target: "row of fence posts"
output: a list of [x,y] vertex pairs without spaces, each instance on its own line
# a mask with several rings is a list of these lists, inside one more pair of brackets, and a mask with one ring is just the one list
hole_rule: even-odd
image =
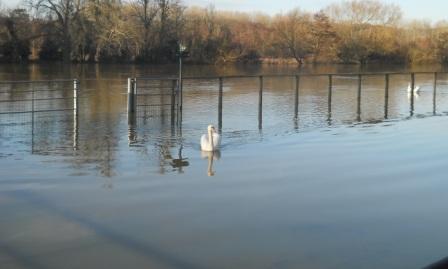
[[[182,83],[177,79],[171,79],[172,83],[171,90],[171,125],[182,122]],[[128,89],[127,93],[128,97],[127,104],[128,118],[130,123],[135,123],[135,118],[137,110],[137,78],[129,78],[127,87]],[[73,146],[76,151],[78,143],[78,127],[79,123],[78,119],[79,113],[79,80],[73,79],[73,115],[74,119],[73,124],[74,133],[73,140]],[[221,132],[223,123],[223,97],[224,77],[218,77],[219,86],[218,95],[218,127]],[[264,76],[259,76],[258,105],[258,127],[262,130],[263,122],[263,102]],[[357,76],[357,120],[361,121],[362,78],[367,74],[355,74],[342,76]],[[294,112],[294,118],[298,120],[299,109],[300,83],[301,75],[295,75]],[[328,74],[328,104],[328,120],[331,122],[333,86],[333,80],[334,76],[341,76],[334,74]],[[384,118],[387,119],[389,115],[389,102],[390,74],[384,74],[385,83]],[[414,112],[414,107],[415,73],[410,73],[410,84],[411,92],[409,93],[410,103],[410,115],[412,116]],[[436,114],[436,100],[438,73],[435,71],[433,79],[433,114]],[[31,94],[32,132],[34,135],[34,113],[40,111],[35,108],[35,92],[33,87]]]
[[[264,79],[263,75],[258,77],[259,82],[258,99],[258,125],[259,129],[262,129],[263,123],[263,97]],[[218,77],[219,84],[218,97],[218,122],[219,130],[223,129],[222,128],[223,94],[224,77]],[[357,106],[356,108],[357,120],[361,122],[361,112],[362,86],[363,74],[355,74],[351,76],[357,76]],[[294,107],[294,118],[298,120],[299,108],[299,103],[300,75],[294,76],[295,80]],[[390,74],[384,74],[385,78],[385,93],[384,114],[384,118],[388,120],[389,112],[389,98]],[[333,86],[333,74],[328,74],[328,120],[331,121]],[[415,79],[415,73],[411,73],[410,85],[411,89],[410,96],[410,115],[412,116],[414,112],[414,101]],[[433,90],[433,114],[436,114],[436,96],[438,73],[434,73]]]
[[[171,102],[171,111],[172,123],[174,123],[174,118],[176,114],[178,123],[182,116],[182,82],[173,78]],[[128,114],[133,118],[136,112],[137,82],[135,78],[128,78]],[[223,120],[222,114],[223,108],[223,97],[224,77],[218,77],[218,124],[219,130],[222,130]],[[259,76],[258,103],[258,126],[261,130],[263,126],[263,102],[264,76]],[[361,122],[361,114],[362,84],[363,76],[366,76],[370,74],[351,74],[342,76],[357,76],[357,104],[356,108],[357,120]],[[299,108],[300,82],[301,76],[308,76],[306,75],[295,75],[294,112],[294,119],[298,120]],[[328,74],[322,76],[328,76],[328,121],[331,122],[333,91],[333,82],[334,76],[341,76],[336,74]],[[385,84],[384,118],[387,119],[389,115],[389,99],[390,73],[384,74]],[[413,116],[414,108],[415,73],[410,73],[410,82],[411,92],[409,93],[410,103],[410,115]],[[436,114],[436,94],[438,73],[434,73],[433,102],[433,113]],[[176,95],[177,93],[177,112],[175,109]]]
[[[181,120],[182,108],[182,94],[181,83],[176,79],[172,79],[171,96],[171,123],[174,124],[177,117],[177,124]],[[135,117],[137,110],[137,78],[128,78],[128,89],[127,93],[128,97],[127,108],[130,123],[135,123]],[[79,80],[73,79],[73,103],[74,131],[73,145],[76,150],[77,142],[78,137],[77,133],[79,121],[78,122],[79,106]],[[263,99],[264,77],[259,75],[258,106],[258,127],[262,130],[263,122]],[[224,78],[219,76],[218,105],[218,124],[219,130],[222,130],[223,122],[222,112],[223,110],[223,96]],[[295,82],[294,107],[294,118],[297,119],[299,112],[300,75],[295,75]],[[361,121],[361,111],[362,81],[363,75],[358,73],[357,96],[357,120]],[[329,120],[331,120],[332,106],[333,82],[333,74],[328,74],[328,114]],[[385,74],[385,91],[384,114],[384,119],[388,118],[390,74]],[[410,96],[410,115],[412,116],[414,112],[415,73],[411,73],[410,84],[411,89]],[[436,97],[438,74],[436,71],[433,81],[433,113],[436,114]],[[32,93],[32,128],[34,133],[35,94],[33,88]],[[177,103],[175,98],[178,97]]]
[[[182,82],[176,79],[172,79],[171,92],[171,124],[178,123],[182,118]],[[137,108],[137,103],[138,91],[136,78],[128,78],[128,89],[127,93],[128,97],[127,107],[129,123],[135,124]],[[79,105],[79,80],[73,79],[73,131],[73,147],[76,151],[78,145]],[[259,76],[258,105],[258,126],[261,130],[263,126],[263,102],[264,76]],[[219,76],[218,105],[218,127],[221,132],[223,123],[222,111],[223,113],[223,96],[224,78]],[[351,76],[357,76],[357,120],[361,122],[361,110],[362,84],[363,74],[355,74]],[[301,75],[295,75],[294,112],[294,118],[298,120],[299,108],[300,86]],[[333,86],[333,78],[338,75],[328,74],[328,121],[331,122]],[[389,99],[390,74],[385,74],[385,85],[384,118],[388,119]],[[410,101],[410,115],[412,116],[414,112],[415,73],[410,73],[410,82],[411,92],[409,93]],[[433,82],[433,113],[436,114],[436,95],[437,89],[438,73],[435,72]],[[35,110],[35,93],[33,87],[31,100],[32,102],[32,132],[34,135],[34,112],[40,112]]]

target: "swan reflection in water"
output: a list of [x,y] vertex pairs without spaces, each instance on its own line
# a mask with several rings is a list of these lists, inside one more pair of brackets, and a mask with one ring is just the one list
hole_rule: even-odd
[[215,171],[213,171],[213,161],[215,160],[219,160],[221,157],[221,152],[218,150],[214,150],[216,151],[201,151],[201,157],[204,159],[208,159],[208,162],[207,175],[210,177],[215,175]]
[[408,99],[411,99],[413,96],[415,99],[419,99],[421,91],[420,92],[421,88],[421,87],[417,85],[418,86],[414,86],[414,90],[412,90],[412,87],[410,83],[409,84],[407,90],[408,95]]

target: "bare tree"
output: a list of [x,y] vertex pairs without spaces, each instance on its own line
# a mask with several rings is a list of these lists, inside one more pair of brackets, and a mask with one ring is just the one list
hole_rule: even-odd
[[10,12],[0,7],[0,60],[23,61],[31,49],[31,59],[75,61],[140,61],[156,63],[176,61],[176,52],[180,41],[185,42],[189,48],[190,54],[189,60],[199,63],[206,63],[265,60],[275,62],[280,58],[294,59],[299,65],[312,57],[314,61],[362,63],[374,61],[389,62],[448,62],[448,25],[445,21],[434,24],[423,21],[401,23],[402,12],[398,6],[375,0],[342,0],[313,15],[296,9],[284,14],[273,16],[252,13],[220,11],[211,6],[207,8],[191,7],[187,9],[182,5],[182,0],[25,0],[35,9]]
[[274,30],[277,37],[277,45],[284,49],[288,57],[293,57],[299,65],[303,63],[306,56],[310,54],[312,50],[310,41],[311,37],[311,23],[310,16],[296,9],[284,15],[276,17],[274,24]]
[[144,60],[148,59],[149,55],[149,51],[151,47],[151,35],[154,19],[155,21],[158,11],[158,6],[155,0],[137,0],[132,3],[133,10],[138,22],[138,25],[141,30],[139,32],[143,37],[142,52],[143,50],[142,56]]
[[30,0],[29,5],[33,7],[40,13],[42,13],[50,19],[56,17],[55,21],[58,33],[62,40],[63,60],[65,62],[71,62],[72,42],[72,24],[80,15],[81,11],[83,7],[83,0]]
[[399,6],[392,4],[385,4],[377,0],[351,0],[349,1],[345,0],[341,2],[333,4],[326,8],[326,12],[333,21],[344,22],[361,25],[366,24],[395,25],[402,19],[402,12]]
[[344,62],[353,62],[366,63],[372,59],[386,58],[390,56],[390,49],[385,47],[385,43],[380,40],[384,38],[386,32],[393,32],[393,28],[397,28],[402,16],[402,12],[399,6],[392,4],[385,4],[377,0],[350,0],[333,4],[326,8],[325,12],[330,17],[332,24],[337,27],[340,42],[338,44],[337,52],[338,58]]
[[30,42],[31,34],[29,29],[31,25],[30,19],[25,9],[14,9],[8,11],[4,14],[0,14],[0,54],[3,54],[5,60],[12,62],[20,62],[28,60],[28,57],[30,53]]
[[322,51],[326,49],[327,53],[332,50],[335,44],[336,39],[337,35],[333,27],[330,22],[329,17],[322,11],[321,11],[313,15],[312,29],[311,27],[312,39],[313,61],[316,62],[321,54]]
[[172,1],[173,0],[156,0],[159,10],[159,21],[160,25],[159,30],[159,46],[162,47],[165,41],[165,38],[167,34],[166,32],[166,28],[168,23],[168,18],[170,10],[170,5]]

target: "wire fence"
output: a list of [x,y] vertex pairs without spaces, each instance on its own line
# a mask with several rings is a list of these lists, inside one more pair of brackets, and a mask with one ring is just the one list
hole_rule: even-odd
[[165,79],[152,79],[139,78],[135,79],[129,79],[128,92],[128,111],[135,112],[131,116],[136,118],[137,120],[146,122],[155,119],[159,119],[163,122],[170,122],[174,125],[179,106],[179,89],[178,80],[169,78]]
[[[221,131],[224,121],[227,128],[236,131],[247,128],[248,122],[257,124],[258,129],[275,127],[283,121],[293,122],[294,126],[306,125],[308,119],[311,125],[324,120],[330,124],[336,121],[350,121],[353,117],[357,121],[396,118],[402,114],[409,116],[430,112],[434,115],[445,103],[445,73],[423,73],[312,74],[286,75],[239,76],[202,77],[185,77],[180,84],[177,77],[134,78],[128,80],[128,113],[132,123],[141,126],[147,125],[153,127],[178,124],[189,127],[205,122],[216,122]],[[0,81],[0,137],[26,136],[40,129],[43,135],[56,124],[76,123],[80,99],[77,80],[40,81]],[[423,87],[422,96],[401,90],[402,84],[408,82],[412,91],[417,84]],[[87,90],[88,82],[83,82]],[[19,130],[32,130],[26,133]],[[32,127],[27,129],[26,124]]]
[[[295,129],[315,125],[324,126],[345,123],[377,122],[393,119],[439,115],[444,113],[447,101],[446,72],[378,72],[372,73],[290,74],[223,76],[184,77],[179,91],[180,121],[183,127],[193,126],[198,122],[207,122],[216,123],[220,131],[225,121],[226,130],[239,131],[256,122],[258,129],[270,129],[279,127],[282,123],[293,124]],[[165,81],[174,80],[178,78],[166,76],[146,78],[152,90],[156,90]],[[141,102],[149,102],[140,97]]]
[[9,114],[32,113],[57,111],[68,110],[72,110],[76,109],[77,95],[77,80],[58,80],[56,81],[39,81],[31,82],[27,81],[19,82],[4,82],[0,83],[0,114]]
[[77,80],[53,80],[49,81],[6,81],[0,83],[0,137],[5,145],[13,144],[9,142],[19,141],[23,144],[29,144],[33,153],[38,153],[40,147],[45,148],[45,152],[48,152],[48,145],[62,145],[65,143],[51,143],[55,140],[66,141],[68,137],[59,137],[66,135],[56,131],[64,125],[71,125],[77,120],[79,97],[79,86]]

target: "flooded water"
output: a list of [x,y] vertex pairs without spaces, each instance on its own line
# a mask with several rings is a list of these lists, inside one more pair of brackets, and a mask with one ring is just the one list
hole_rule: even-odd
[[[199,140],[209,123],[219,126],[218,113],[219,85],[217,80],[188,80],[184,82],[183,110],[181,124],[171,124],[170,107],[138,107],[135,120],[130,121],[127,112],[127,77],[176,75],[176,66],[149,67],[120,65],[100,66],[0,65],[0,80],[18,80],[79,79],[78,111],[73,113],[72,81],[32,86],[25,84],[0,84],[0,90],[0,268],[421,268],[448,256],[448,215],[444,213],[447,202],[448,144],[446,138],[448,131],[448,76],[439,74],[435,97],[433,93],[433,75],[416,75],[416,83],[422,90],[411,99],[407,92],[409,75],[390,76],[389,97],[386,105],[384,76],[363,77],[360,109],[357,102],[358,79],[334,76],[331,103],[329,107],[328,77],[303,77],[300,81],[298,114],[295,118],[295,78],[264,78],[262,120],[259,120],[259,78],[225,79],[223,83],[222,126],[222,148],[219,153],[209,154],[200,152]],[[185,68],[188,76],[294,73],[293,67],[259,66],[222,67],[216,66],[190,66]],[[356,66],[320,66],[301,70],[305,73],[344,72],[358,71]],[[144,97],[145,102],[152,98],[164,103],[170,83],[161,83],[149,85],[158,95]],[[362,72],[410,71],[399,67],[372,67]],[[2,112],[31,110],[44,112],[4,114]],[[435,71],[436,67],[420,67],[412,71]],[[37,102],[9,102],[34,98]]]

